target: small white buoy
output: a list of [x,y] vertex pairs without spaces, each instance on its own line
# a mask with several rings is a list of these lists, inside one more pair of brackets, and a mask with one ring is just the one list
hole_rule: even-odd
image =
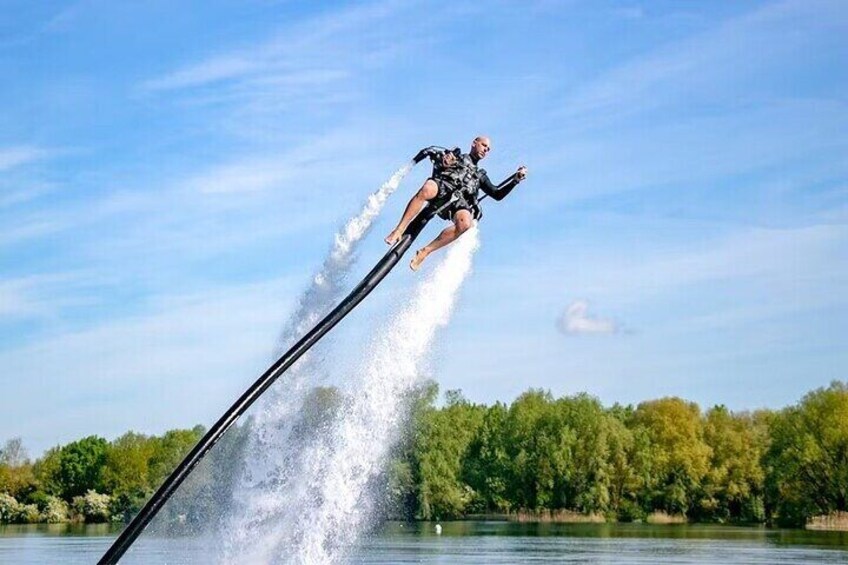
[[441,525],[437,523],[435,526],[435,531],[436,535],[441,535],[442,531],[442,527]]

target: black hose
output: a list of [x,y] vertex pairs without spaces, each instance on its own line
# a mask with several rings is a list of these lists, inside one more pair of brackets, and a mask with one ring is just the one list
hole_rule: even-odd
[[432,210],[428,206],[411,221],[400,239],[349,294],[349,295],[265,371],[218,420],[205,434],[124,529],[99,561],[97,565],[109,565],[117,563],[192,470],[237,420],[275,381],[368,295],[385,277],[397,263],[430,220],[453,201],[449,201],[442,206]]

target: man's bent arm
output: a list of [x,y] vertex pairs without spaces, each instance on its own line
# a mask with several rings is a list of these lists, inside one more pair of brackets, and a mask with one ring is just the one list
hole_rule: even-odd
[[499,201],[506,197],[521,181],[517,173],[510,176],[499,184],[495,186],[484,171],[480,179],[480,187],[484,193],[493,198],[494,200]]
[[445,153],[447,149],[442,147],[436,146],[431,146],[421,150],[416,155],[413,160],[416,164],[425,159],[426,158],[430,158],[433,162],[439,157]]

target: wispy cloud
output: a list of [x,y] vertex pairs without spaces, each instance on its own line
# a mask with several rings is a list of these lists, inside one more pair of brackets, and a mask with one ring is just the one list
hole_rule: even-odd
[[620,332],[620,327],[613,320],[600,318],[594,316],[589,313],[589,303],[585,300],[576,300],[567,306],[565,310],[558,320],[557,325],[558,329],[563,333],[569,335],[585,335],[589,334],[602,335],[608,335]]
[[186,181],[186,187],[203,193],[216,194],[254,192],[269,189],[295,177],[295,171],[284,163],[280,163],[278,159],[268,159],[264,160],[252,158],[245,161],[217,166],[207,171],[202,172]]
[[53,318],[58,316],[64,308],[90,303],[96,299],[88,284],[91,277],[80,272],[68,272],[10,278],[0,281],[0,323],[41,318]]
[[265,63],[249,56],[228,55],[216,58],[212,58],[190,66],[169,73],[163,76],[146,81],[142,86],[146,89],[154,91],[163,90],[170,90],[200,86],[249,74],[267,68]]
[[67,31],[84,16],[85,10],[91,6],[92,2],[89,0],[81,0],[66,4],[50,17],[47,22],[43,24],[42,31],[50,33],[61,32]]
[[[741,293],[745,290],[759,289],[760,304],[769,303],[773,308],[814,309],[846,304],[848,297],[835,291],[848,283],[848,225],[826,225],[779,229],[736,229],[698,243],[689,241],[661,244],[650,240],[652,231],[657,239],[673,239],[676,225],[673,221],[645,223],[604,244],[585,240],[552,238],[547,241],[550,245],[577,249],[574,254],[552,255],[547,251],[526,251],[492,274],[492,288],[486,288],[486,294],[537,296],[544,300],[558,292],[564,279],[576,293],[592,296],[618,307],[654,303],[664,297],[702,295],[704,287],[722,287],[724,292]],[[511,278],[505,275],[520,269],[525,275],[520,278]],[[573,267],[578,260],[580,269]],[[632,241],[644,239],[641,244]]]
[[24,241],[38,239],[64,230],[69,225],[61,219],[51,214],[37,213],[23,219],[8,227],[4,227],[0,234],[0,247],[9,246],[20,243]]
[[[291,19],[262,41],[219,48],[198,59],[188,59],[181,65],[138,83],[135,92],[139,98],[159,98],[197,118],[202,128],[229,139],[256,141],[266,145],[271,141],[289,142],[344,121],[370,114],[369,106],[387,94],[373,92],[375,85],[382,83],[387,69],[408,65],[415,55],[415,49],[437,37],[436,22],[414,16],[420,8],[417,4],[384,0],[350,5],[337,9],[318,8],[306,17]],[[370,124],[369,132],[377,131],[378,125]],[[386,115],[377,113],[375,120]]]
[[[56,188],[55,186],[47,183],[38,182],[28,183],[28,186],[20,187],[14,182],[0,184],[0,208],[8,207],[33,200],[50,192]],[[11,187],[10,191],[5,187]]]
[[46,155],[46,151],[37,147],[25,145],[2,148],[0,148],[0,173],[42,158]]
[[564,101],[563,110],[566,115],[577,117],[589,115],[602,116],[607,120],[658,106],[685,93],[689,103],[705,96],[714,100],[716,96],[715,84],[721,85],[737,99],[740,94],[738,89],[728,88],[737,76],[743,83],[749,83],[752,70],[778,66],[797,49],[817,39],[816,29],[830,29],[848,26],[848,16],[841,2],[832,0],[810,1],[789,0],[770,4],[752,12],[731,19],[718,26],[660,48],[612,68],[591,81],[577,86]]
[[408,5],[391,0],[354,6],[337,12],[332,12],[290,25],[276,36],[256,45],[234,49],[232,52],[213,56],[146,81],[140,86],[148,92],[200,88],[229,81],[234,86],[249,84],[255,88],[262,85],[279,87],[285,86],[291,89],[325,87],[347,78],[357,71],[375,64],[387,53],[387,45],[392,45],[391,51],[397,50],[397,45],[384,41],[388,35],[400,41],[403,36],[401,30],[377,24],[396,13],[402,7],[409,10]]
[[41,310],[33,301],[28,293],[30,285],[25,281],[6,281],[0,282],[0,320],[7,320],[31,315],[35,312]]
[[[552,175],[540,181],[557,183],[559,190],[546,190],[529,205],[545,208],[561,203],[644,189],[654,195],[665,190],[669,196],[666,204],[686,202],[695,187],[713,186],[724,192],[713,191],[698,208],[701,213],[728,215],[736,212],[725,208],[729,187],[735,187],[735,195],[749,195],[766,181],[786,192],[786,186],[815,198],[808,186],[837,181],[848,173],[848,162],[832,157],[848,150],[848,141],[841,133],[848,125],[848,106],[837,101],[801,99],[767,102],[745,111],[731,111],[701,116],[679,116],[672,120],[659,119],[647,125],[621,125],[614,131],[597,131],[569,141],[561,141],[536,155],[533,164],[542,175]],[[785,201],[785,194],[770,195],[776,205]]]

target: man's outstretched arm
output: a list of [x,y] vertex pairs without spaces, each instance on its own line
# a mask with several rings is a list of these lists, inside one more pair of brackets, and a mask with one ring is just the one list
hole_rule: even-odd
[[493,198],[494,200],[499,201],[506,197],[526,176],[527,172],[526,167],[522,166],[513,174],[497,185],[493,184],[484,170],[480,179],[480,187],[484,193]]

